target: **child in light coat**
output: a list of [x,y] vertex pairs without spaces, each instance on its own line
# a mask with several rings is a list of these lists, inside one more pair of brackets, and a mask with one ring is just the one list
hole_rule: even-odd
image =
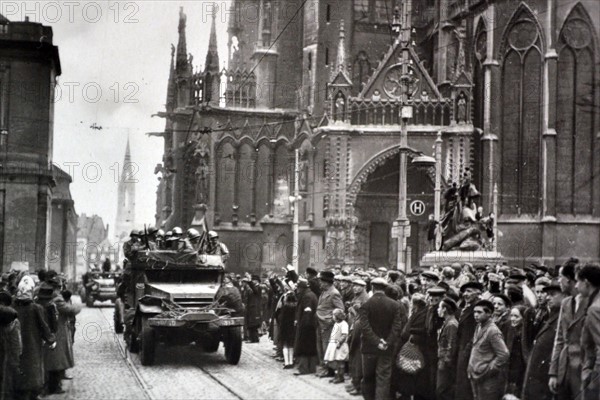
[[348,345],[346,342],[348,336],[349,330],[348,324],[345,320],[345,314],[343,310],[339,309],[335,309],[333,312],[333,316],[335,323],[332,330],[327,348],[324,357],[324,361],[326,361],[329,367],[336,371],[336,375],[330,382],[335,384],[344,382],[344,370],[345,362],[348,361],[349,349]]

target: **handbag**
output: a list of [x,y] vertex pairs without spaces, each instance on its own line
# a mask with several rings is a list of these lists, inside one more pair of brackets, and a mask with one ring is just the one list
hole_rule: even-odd
[[399,369],[403,372],[410,375],[414,375],[421,371],[424,367],[424,357],[418,346],[413,343],[409,341],[405,343],[398,354],[396,364]]

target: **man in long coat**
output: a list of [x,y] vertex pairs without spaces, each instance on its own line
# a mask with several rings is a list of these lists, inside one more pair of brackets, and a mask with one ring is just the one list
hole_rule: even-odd
[[296,333],[294,350],[294,354],[297,360],[298,370],[294,375],[302,375],[316,372],[316,368],[318,364],[317,349],[316,324],[316,312],[318,301],[317,297],[309,287],[308,281],[304,279],[300,279],[297,286],[298,302],[296,312]]
[[575,397],[581,391],[581,366],[582,362],[581,351],[581,335],[587,307],[587,299],[577,293],[575,286],[576,282],[575,271],[576,263],[568,262],[559,269],[559,278],[562,291],[568,296],[562,302],[559,315],[557,333],[553,347],[549,373],[549,382],[550,390],[556,393],[557,400],[569,400]]
[[600,398],[600,293],[600,268],[596,265],[586,265],[577,271],[577,287],[582,295],[589,298],[584,325],[582,332],[581,343],[583,356],[582,377],[582,388],[583,400],[596,400]]
[[351,381],[351,385],[348,390],[350,394],[355,395],[361,394],[362,370],[362,356],[360,350],[361,333],[359,328],[358,319],[358,313],[363,304],[370,300],[366,289],[366,283],[363,279],[358,279],[353,282],[352,287],[354,293],[354,297],[351,302],[348,311],[348,320],[350,332],[348,340],[349,344],[349,362]]
[[382,278],[375,278],[371,283],[373,290],[373,296],[359,309],[359,324],[361,335],[361,351],[363,359],[363,379],[361,387],[364,400],[388,400],[391,396],[391,380],[394,346],[402,329],[402,322],[405,318],[403,314],[403,309],[399,303],[386,296],[384,290],[388,283]]
[[465,304],[458,319],[457,344],[457,352],[455,400],[473,400],[473,394],[472,389],[469,384],[467,369],[470,355],[473,343],[473,339],[476,327],[476,322],[474,316],[474,306],[483,290],[483,284],[476,282],[469,282],[462,285],[460,289]]
[[548,317],[534,338],[534,342],[528,362],[524,380],[522,400],[553,400],[553,395],[548,384],[548,377],[552,352],[558,324],[558,320],[561,304],[565,296],[558,285],[549,285],[543,289],[549,296],[548,302],[549,312]]
[[45,354],[45,368],[48,373],[48,389],[50,393],[64,393],[60,384],[66,370],[74,367],[73,346],[72,337],[69,326],[70,318],[75,317],[81,310],[81,305],[68,304],[64,299],[61,293],[60,283],[55,281],[51,282],[54,288],[54,296],[52,300],[54,303],[58,312],[58,321],[56,331],[56,349],[52,350],[47,350]]
[[246,323],[248,331],[248,341],[251,343],[258,343],[259,339],[258,330],[261,325],[261,308],[262,296],[260,284],[260,277],[252,274],[251,281],[247,283],[244,293],[246,298]]
[[320,273],[321,289],[322,291],[318,301],[316,316],[318,321],[317,336],[317,347],[319,354],[319,359],[323,364],[324,369],[319,375],[322,377],[333,375],[324,365],[324,356],[334,323],[333,318],[333,310],[338,309],[344,309],[343,301],[340,293],[334,286],[334,274],[330,271],[323,271]]

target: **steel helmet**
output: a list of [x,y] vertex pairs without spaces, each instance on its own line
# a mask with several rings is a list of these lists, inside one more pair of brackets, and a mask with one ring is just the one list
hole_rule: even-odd
[[141,237],[145,236],[145,234],[144,230],[138,230],[138,236]]
[[191,228],[186,231],[186,235],[191,239],[196,239],[200,237],[200,235],[199,231],[193,228]]
[[175,235],[182,235],[183,233],[182,229],[179,227],[175,227],[174,229],[173,227],[172,234]]
[[130,237],[137,237],[138,235],[138,231],[136,230],[131,230],[130,235]]
[[164,230],[160,229],[159,229],[157,233],[157,236],[162,237],[166,234],[165,233]]
[[208,236],[210,239],[217,238],[219,237],[217,233],[218,232],[216,232],[212,230],[208,232]]
[[172,235],[172,231],[167,231],[165,235],[165,237],[171,237]]
[[158,229],[156,227],[152,226],[148,227],[147,230],[148,234],[152,234],[158,232]]

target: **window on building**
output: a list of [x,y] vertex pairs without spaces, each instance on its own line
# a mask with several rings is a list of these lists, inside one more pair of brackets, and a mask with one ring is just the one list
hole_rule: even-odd
[[308,69],[310,72],[312,69],[312,52],[309,52],[307,57]]
[[368,0],[354,0],[354,19],[358,21],[362,21],[367,22],[369,21],[370,9],[369,5],[370,1]]
[[325,50],[325,65],[329,66],[329,49],[328,46]]
[[328,24],[331,20],[331,5],[327,4],[326,9],[326,21]]
[[374,9],[374,21],[380,23],[391,23],[393,16],[393,0],[375,0]]
[[559,35],[557,50],[559,55],[557,69],[557,101],[556,106],[557,158],[556,178],[557,212],[565,214],[591,214],[593,209],[594,124],[593,115],[598,106],[594,101],[594,61],[596,57],[593,39],[593,25],[584,7],[578,4],[571,12],[565,21]]
[[354,89],[355,93],[359,93],[362,90],[363,86],[367,81],[370,75],[370,64],[368,59],[368,55],[364,51],[360,51],[354,61],[352,70],[353,72],[353,78]]
[[531,14],[527,8],[523,7],[517,11],[508,27],[502,46],[502,91],[501,95],[502,125],[501,145],[502,149],[501,178],[501,209],[503,214],[519,215],[524,214],[534,215],[538,213],[540,202],[540,161],[542,101],[542,85],[543,45],[535,16]]

